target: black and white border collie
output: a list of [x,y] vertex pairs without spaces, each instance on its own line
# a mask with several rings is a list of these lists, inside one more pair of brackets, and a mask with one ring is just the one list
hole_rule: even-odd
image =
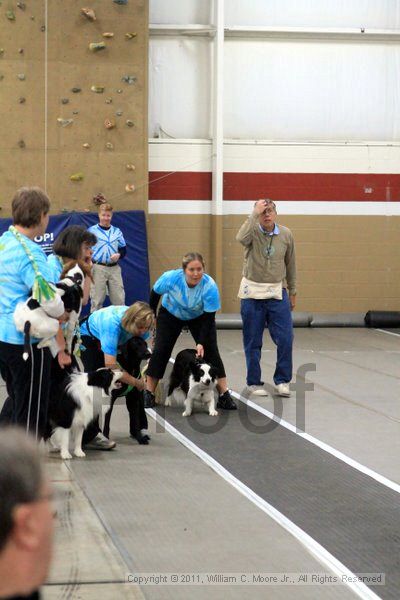
[[61,279],[54,287],[57,294],[61,299],[62,305],[59,298],[41,304],[31,297],[25,302],[19,303],[14,312],[14,321],[18,331],[25,332],[23,359],[27,360],[30,349],[30,336],[40,339],[37,348],[49,347],[54,357],[58,352],[58,347],[55,337],[59,329],[58,317],[65,311],[70,315],[64,332],[66,341],[66,351],[71,354],[74,334],[82,307],[84,272],[85,267],[76,261],[70,261],[65,267],[61,275]]
[[107,410],[110,404],[112,392],[123,384],[119,381],[123,372],[106,368],[86,373],[75,371],[65,377],[63,381],[52,390],[52,397],[49,404],[48,417],[48,426],[45,438],[50,438],[50,444],[55,448],[59,448],[62,460],[72,459],[69,449],[70,437],[74,448],[73,452],[76,457],[86,456],[82,449],[82,438],[84,430],[103,410]]
[[194,402],[199,402],[207,406],[209,415],[214,416],[218,415],[215,405],[215,393],[217,377],[217,372],[215,368],[201,359],[196,358],[196,350],[190,349],[186,349],[181,351],[177,354],[170,378],[167,397],[165,402],[165,406],[171,406],[173,399],[180,404],[184,402],[185,410],[181,416],[191,416]]

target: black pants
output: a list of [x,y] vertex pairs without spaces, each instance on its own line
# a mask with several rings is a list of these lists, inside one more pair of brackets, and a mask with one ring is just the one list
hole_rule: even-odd
[[28,430],[39,439],[44,435],[46,429],[50,384],[51,353],[48,348],[38,349],[36,344],[31,344],[32,352],[27,361],[23,360],[23,345],[18,345],[0,342],[0,373],[6,384],[8,396],[0,414],[0,425],[12,424],[18,425]]
[[[128,410],[130,422],[130,433],[135,436],[142,429],[148,429],[147,417],[144,409],[144,405],[142,395],[138,390],[134,389],[126,395],[126,405]],[[86,372],[92,371],[105,366],[104,353],[101,351],[99,341],[89,336],[82,336],[82,343],[85,349],[81,354],[81,358]],[[83,435],[83,445],[89,443],[101,430],[99,426],[99,419],[97,418],[88,426]],[[108,438],[109,434],[110,424],[109,418],[105,418],[105,429],[104,433]]]
[[[133,388],[125,397],[126,405],[129,415],[129,430],[131,436],[135,437],[139,436],[142,429],[148,429],[148,422],[146,413],[144,408],[143,393],[137,389]],[[103,432],[106,437],[109,437],[110,429],[111,410],[105,417]],[[122,401],[122,397],[115,400],[118,405],[120,398]]]
[[[96,370],[105,366],[104,353],[101,351],[99,341],[89,336],[84,335],[82,338],[82,345],[86,348],[81,353],[81,359],[84,366],[85,372],[88,372]],[[97,434],[101,432],[99,424],[99,417],[97,417],[87,428],[84,432],[82,440],[82,445],[87,444],[95,438]]]
[[[162,306],[157,317],[157,326],[155,344],[153,352],[148,366],[147,375],[160,380],[163,376],[174,346],[181,332],[183,327],[187,326],[196,344],[199,343],[200,335],[203,324],[202,315],[194,319],[185,321],[178,319]],[[204,349],[204,359],[211,364],[217,369],[218,378],[222,378],[226,377],[224,366],[218,350],[216,328],[214,321],[213,327],[208,331],[207,340],[203,343]]]

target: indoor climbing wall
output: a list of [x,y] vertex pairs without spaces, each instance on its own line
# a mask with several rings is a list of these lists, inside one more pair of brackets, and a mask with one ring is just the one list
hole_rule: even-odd
[[148,51],[148,0],[98,0],[92,1],[28,0],[21,2],[2,0],[0,6],[0,193],[1,217],[9,216],[11,199],[15,190],[23,185],[37,185],[47,190],[52,202],[52,212],[96,209],[94,199],[102,195],[118,210],[147,209],[147,73]]

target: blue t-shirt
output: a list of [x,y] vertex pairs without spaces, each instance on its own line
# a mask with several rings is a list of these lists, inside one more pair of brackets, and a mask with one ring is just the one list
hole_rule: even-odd
[[220,309],[220,300],[218,288],[215,282],[208,274],[204,274],[198,284],[192,288],[188,286],[183,269],[176,269],[164,273],[156,282],[153,287],[154,291],[158,294],[163,295],[162,302],[162,306],[179,319],[184,320],[190,320],[198,317],[205,312],[215,312]]
[[52,283],[56,283],[60,280],[60,276],[63,270],[63,266],[58,257],[54,254],[50,254],[47,258],[47,262],[49,273],[49,281]]
[[[35,278],[35,273],[31,262],[22,245],[11,232],[7,231],[0,238],[0,341],[20,345],[24,344],[24,334],[16,329],[13,318],[13,314],[18,303],[25,302],[30,295]],[[21,234],[37,265],[40,272],[47,281],[51,281],[47,264],[47,257],[39,245],[27,237]]]
[[112,262],[110,259],[111,255],[119,252],[119,248],[125,247],[126,243],[121,230],[117,227],[111,225],[109,229],[103,229],[98,223],[87,230],[97,237],[97,242],[93,247],[93,254],[92,258],[93,262],[99,262],[108,264]]
[[[87,335],[91,335],[100,341],[102,352],[116,357],[118,353],[118,348],[128,341],[134,335],[124,329],[121,324],[122,319],[129,306],[109,306],[96,311],[91,314],[88,319],[81,324],[80,330],[81,336]],[[149,333],[140,336],[147,340]],[[89,322],[90,334],[87,324]]]

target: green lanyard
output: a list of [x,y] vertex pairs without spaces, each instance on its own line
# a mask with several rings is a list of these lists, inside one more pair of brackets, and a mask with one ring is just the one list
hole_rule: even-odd
[[272,245],[274,234],[273,234],[271,235],[270,236],[270,241],[268,247],[265,248],[265,253],[267,257],[267,261],[268,260],[271,258],[273,251]]
[[12,224],[9,229],[9,230],[21,244],[31,263],[35,273],[35,278],[32,290],[32,297],[40,304],[45,301],[49,301],[54,299],[56,295],[54,287],[49,283],[46,280],[41,273],[33,256],[24,238]]

